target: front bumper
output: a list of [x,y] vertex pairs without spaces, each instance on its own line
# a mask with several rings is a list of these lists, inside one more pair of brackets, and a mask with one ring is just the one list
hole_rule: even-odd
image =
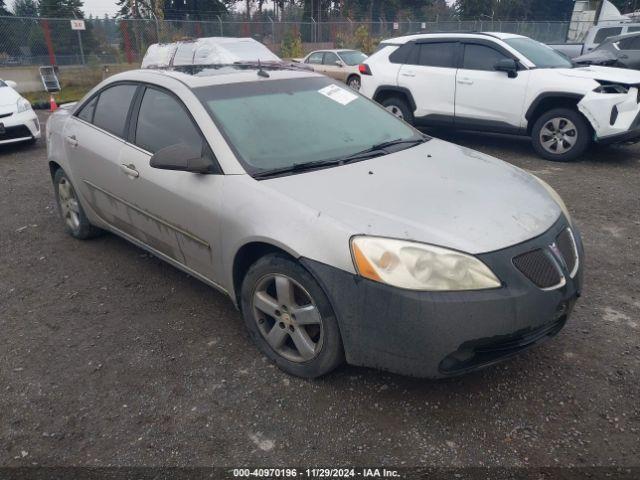
[[591,92],[584,96],[578,104],[578,108],[589,121],[594,131],[594,141],[603,145],[626,142],[633,142],[640,139],[640,96],[636,87],[631,87],[627,94],[620,94]]
[[24,112],[18,113],[5,114],[0,117],[0,144],[6,144],[20,142],[40,138],[41,134],[41,130],[37,115],[32,109]]
[[405,290],[370,281],[330,266],[302,258],[303,263],[319,282],[329,297],[340,325],[347,360],[350,364],[372,367],[412,376],[433,378],[457,375],[489,365],[513,355],[554,335],[562,329],[581,291],[583,250],[578,232],[573,229],[581,265],[572,279],[566,271],[566,284],[558,289],[545,291],[537,287],[511,264],[513,257],[536,248],[547,248],[568,225],[562,216],[545,234],[519,245],[479,256],[503,280],[503,287],[491,290],[462,292],[420,292]]

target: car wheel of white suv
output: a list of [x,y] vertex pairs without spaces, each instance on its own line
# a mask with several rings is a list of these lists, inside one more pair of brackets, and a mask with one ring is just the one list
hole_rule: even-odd
[[532,129],[532,143],[534,148],[539,155],[548,160],[562,162],[573,161],[585,152],[591,142],[590,136],[591,131],[584,117],[578,111],[562,108],[549,110],[537,119]]
[[305,378],[315,378],[330,372],[344,361],[344,352],[341,336],[336,318],[327,296],[308,271],[294,260],[279,254],[270,254],[260,259],[250,268],[243,281],[241,291],[241,310],[248,330],[252,339],[261,351],[286,373]]
[[394,96],[386,99],[381,102],[382,106],[397,117],[412,125],[414,124],[414,118],[413,113],[405,100],[399,97]]

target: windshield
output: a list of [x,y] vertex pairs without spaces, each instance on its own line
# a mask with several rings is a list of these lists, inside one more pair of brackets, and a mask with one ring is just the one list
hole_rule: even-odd
[[[421,134],[374,103],[355,93],[343,85],[338,85],[326,78],[301,78],[203,87],[194,90],[224,135],[248,173],[255,174],[294,167],[304,164],[334,160],[361,152],[378,144],[393,140],[423,139]],[[399,148],[407,148],[411,146],[408,142]]]
[[367,59],[367,55],[359,51],[342,51],[338,53],[346,65],[351,66],[358,65],[363,62]]
[[534,40],[527,38],[517,37],[519,38],[510,38],[503,41],[519,52],[534,64],[537,68],[572,68],[572,62],[550,47]]
[[4,81],[0,79],[0,87],[6,87],[7,85]]

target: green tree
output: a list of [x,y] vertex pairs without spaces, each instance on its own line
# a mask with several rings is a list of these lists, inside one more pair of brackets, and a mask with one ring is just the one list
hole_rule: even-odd
[[36,0],[15,0],[13,5],[13,9],[14,15],[18,16],[27,17],[34,17],[38,16],[39,8],[38,4]]

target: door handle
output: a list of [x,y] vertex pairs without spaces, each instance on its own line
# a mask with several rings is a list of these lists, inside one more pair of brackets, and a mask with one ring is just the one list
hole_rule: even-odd
[[410,72],[402,72],[402,74],[400,75],[407,77],[414,77],[416,76],[415,72],[408,71]]
[[137,178],[139,177],[139,173],[133,164],[121,164],[121,170],[127,175],[133,178]]
[[69,145],[73,147],[77,147],[79,144],[79,143],[75,135],[71,135],[66,137],[66,140]]
[[466,78],[464,79],[458,79],[457,83],[467,85],[471,85],[474,83],[473,80]]

